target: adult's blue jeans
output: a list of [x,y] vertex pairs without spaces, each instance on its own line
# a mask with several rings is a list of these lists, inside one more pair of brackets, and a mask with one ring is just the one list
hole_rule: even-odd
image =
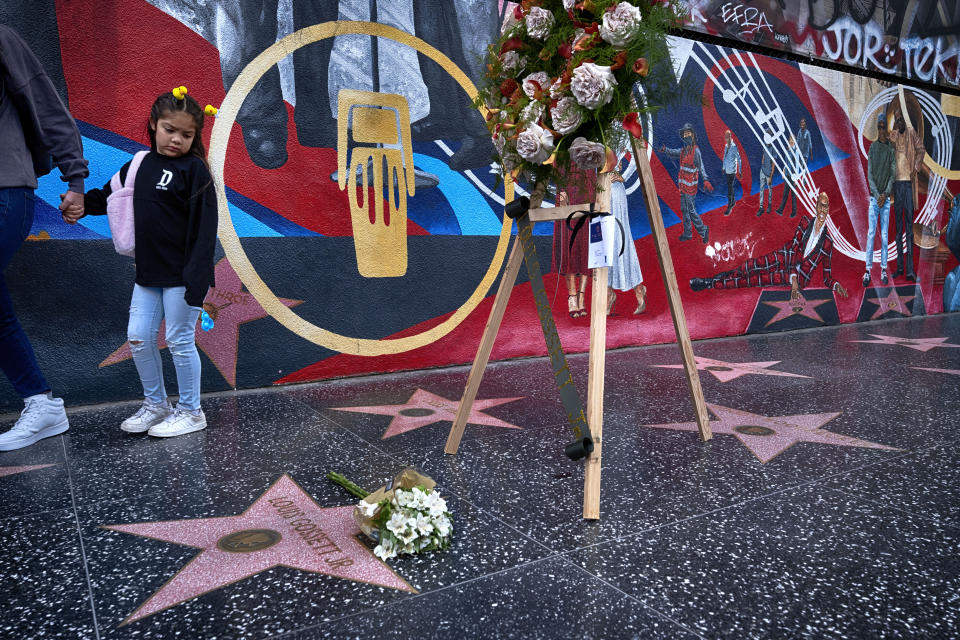
[[166,402],[167,396],[163,379],[163,369],[157,339],[161,322],[166,319],[165,338],[174,362],[179,391],[179,407],[193,411],[200,408],[200,384],[201,364],[195,343],[196,324],[203,308],[189,306],[184,299],[185,286],[164,288],[146,287],[135,284],[131,301],[128,329],[128,337],[134,362],[142,382],[145,399],[160,405]]
[[885,201],[883,207],[879,207],[876,198],[870,196],[868,230],[865,251],[865,267],[868,274],[871,269],[874,249],[874,242],[878,220],[880,225],[881,237],[881,268],[886,270],[888,262],[888,233],[890,205],[889,197]]
[[23,398],[49,391],[49,387],[37,363],[33,349],[17,318],[3,272],[28,234],[34,219],[35,198],[32,190],[27,188],[0,188],[0,365],[16,391]]

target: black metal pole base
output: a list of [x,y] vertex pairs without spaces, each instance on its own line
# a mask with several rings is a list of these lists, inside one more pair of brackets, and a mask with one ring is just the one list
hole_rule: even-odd
[[594,444],[591,438],[587,437],[583,437],[565,446],[564,452],[569,458],[575,461],[585,457],[594,451]]

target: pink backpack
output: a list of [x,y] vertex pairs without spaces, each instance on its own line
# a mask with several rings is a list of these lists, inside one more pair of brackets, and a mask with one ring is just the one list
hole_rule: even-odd
[[125,182],[121,184],[119,171],[112,176],[110,184],[112,192],[107,198],[107,212],[109,226],[117,254],[134,257],[135,253],[134,192],[135,179],[139,167],[143,159],[149,152],[143,149],[135,154],[128,169]]

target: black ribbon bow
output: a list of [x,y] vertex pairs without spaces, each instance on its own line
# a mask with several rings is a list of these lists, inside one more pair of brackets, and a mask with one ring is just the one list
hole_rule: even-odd
[[[589,210],[579,210],[571,212],[566,219],[566,227],[572,231],[569,244],[572,251],[575,238],[585,223],[599,217],[610,216],[611,212],[604,212],[594,211],[594,203],[589,203]],[[620,231],[621,245],[618,257],[623,255],[626,242],[625,230],[620,221],[614,218]],[[571,221],[576,214],[582,214],[573,226]]]

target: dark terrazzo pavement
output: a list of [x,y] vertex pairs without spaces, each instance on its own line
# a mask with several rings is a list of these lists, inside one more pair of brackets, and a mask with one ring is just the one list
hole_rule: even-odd
[[[168,440],[123,434],[117,424],[136,408],[129,403],[71,410],[71,431],[23,450],[0,454],[0,568],[3,576],[0,638],[365,638],[954,638],[960,625],[960,431],[960,376],[920,369],[960,370],[960,349],[943,347],[923,352],[903,346],[860,342],[872,334],[914,338],[945,337],[960,344],[960,315],[942,315],[694,343],[696,355],[730,363],[779,361],[768,369],[809,377],[746,374],[724,383],[705,370],[700,376],[708,403],[768,418],[836,413],[820,431],[887,446],[883,449],[797,441],[765,463],[737,436],[718,433],[705,444],[691,431],[647,427],[694,420],[682,371],[654,366],[681,362],[675,344],[611,351],[607,359],[601,520],[582,520],[583,467],[561,454],[570,437],[544,358],[490,365],[478,398],[519,398],[483,411],[520,429],[468,424],[457,456],[442,453],[451,422],[446,418],[385,439],[392,416],[336,411],[344,407],[405,404],[418,388],[456,402],[466,382],[467,368],[413,372],[203,398],[209,426],[205,431]],[[323,477],[333,469],[372,489],[381,484],[406,464],[435,477],[455,517],[456,539],[449,551],[389,561],[390,569],[410,586],[410,592],[280,565],[222,586],[205,574],[197,579],[207,592],[125,625],[126,618],[178,576],[204,548],[103,528],[112,525],[238,517],[286,473],[322,508],[350,505],[353,499]],[[586,391],[586,355],[569,358],[582,397]],[[51,465],[4,476],[4,468]],[[354,561],[370,564],[372,555],[363,550]]]

